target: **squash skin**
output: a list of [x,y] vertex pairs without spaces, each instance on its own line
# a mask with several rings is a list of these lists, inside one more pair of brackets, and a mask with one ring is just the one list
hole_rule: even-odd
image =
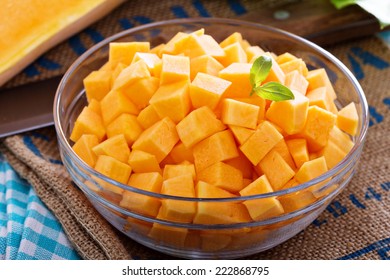
[[16,75],[32,62],[45,52],[65,39],[75,34],[102,17],[107,14],[120,4],[125,0],[58,0],[54,1],[50,0],[3,0],[0,12],[0,48],[0,86]]

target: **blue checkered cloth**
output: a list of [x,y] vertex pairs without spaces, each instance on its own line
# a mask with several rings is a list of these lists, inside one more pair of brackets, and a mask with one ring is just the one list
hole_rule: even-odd
[[0,153],[0,259],[22,260],[26,260],[38,259],[42,260],[57,259],[80,259],[79,255],[75,251],[66,236],[60,224],[53,215],[40,200],[31,186],[16,173]]

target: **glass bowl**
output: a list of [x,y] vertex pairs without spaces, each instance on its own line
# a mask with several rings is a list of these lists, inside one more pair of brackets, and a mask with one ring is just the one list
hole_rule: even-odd
[[[361,155],[368,126],[368,106],[363,92],[358,82],[348,69],[333,55],[316,45],[300,37],[268,26],[230,19],[203,18],[205,19],[180,19],[160,22],[144,25],[124,31],[104,40],[87,51],[76,60],[64,76],[58,88],[54,103],[54,118],[60,151],[63,162],[75,183],[85,194],[94,206],[112,225],[132,239],[148,247],[176,257],[195,259],[229,259],[243,257],[269,249],[289,239],[309,225],[344,188],[352,178]],[[262,49],[279,54],[289,52],[301,58],[306,62],[309,69],[325,68],[338,96],[336,105],[340,108],[353,101],[356,105],[359,116],[359,125],[357,135],[353,138],[354,146],[344,159],[326,173],[308,182],[286,189],[265,194],[243,197],[203,199],[172,196],[145,191],[113,180],[97,172],[81,160],[72,149],[72,143],[69,137],[76,118],[87,103],[82,81],[91,71],[99,69],[107,60],[110,42],[149,41],[152,47],[168,41],[178,32],[191,32],[204,27],[206,33],[214,37],[218,42],[235,32],[239,32],[252,45],[259,45]],[[239,215],[244,202],[261,204],[271,198],[287,201],[295,201],[299,198],[302,203],[281,215],[260,220],[247,222],[239,219],[234,223],[219,223],[215,224],[211,221],[200,224],[170,221],[149,215],[148,209],[137,210],[125,208],[120,205],[121,195],[107,189],[108,185],[125,190],[128,197],[140,197],[158,203],[169,201],[186,206],[193,205],[198,209],[209,209],[208,211],[219,211],[231,216]],[[314,199],[304,199],[308,192],[312,192]]]

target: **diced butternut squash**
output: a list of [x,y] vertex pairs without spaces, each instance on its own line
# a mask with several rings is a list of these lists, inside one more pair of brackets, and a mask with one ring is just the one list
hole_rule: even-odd
[[160,84],[166,84],[173,83],[181,81],[190,81],[190,59],[186,56],[172,56],[174,55],[163,54],[162,59],[162,66],[160,78]]
[[351,102],[340,110],[337,115],[337,122],[336,122],[338,127],[345,132],[353,136],[355,136],[357,132],[358,127],[359,119],[357,111],[355,104]]
[[99,101],[110,91],[111,87],[111,76],[110,72],[101,70],[97,71],[92,71],[83,81],[87,99],[89,102],[93,99],[95,99]]
[[258,106],[259,108],[258,123],[260,123],[263,119],[264,121],[265,116],[266,104],[266,100],[261,97],[257,95],[251,95],[253,96],[242,98],[234,98],[235,100]]
[[278,190],[282,188],[290,179],[294,177],[295,173],[293,169],[292,169],[278,152],[274,150],[272,150],[260,161],[259,166],[262,171],[266,176],[274,190]]
[[225,131],[218,132],[196,144],[193,149],[195,167],[197,172],[199,172],[204,169],[220,161],[228,160],[234,158],[238,156],[238,152],[233,136],[229,130],[223,130]]
[[225,92],[231,84],[231,82],[208,74],[202,73],[198,73],[192,82],[190,86],[190,95],[192,106],[195,108],[199,108],[203,106],[207,106],[214,111],[221,97]]
[[171,246],[173,246],[176,248],[180,248],[184,247],[186,238],[188,233],[188,229],[184,228],[176,227],[169,226],[157,223],[153,223],[153,225],[148,235],[151,238],[155,240],[160,244]]
[[278,199],[282,205],[285,212],[287,213],[299,210],[314,203],[316,201],[316,197],[309,191],[303,190],[304,191],[300,191],[285,195],[278,197]]
[[265,53],[259,46],[251,46],[247,48],[246,47],[245,51],[247,55],[247,58],[249,63],[253,63],[255,59],[256,59]]
[[326,87],[326,91],[328,96],[333,100],[337,97],[326,71],[324,68],[319,68],[321,69],[310,70],[306,76],[307,81],[309,82],[308,91],[321,87]]
[[298,58],[292,54],[288,52],[285,52],[285,53],[278,55],[275,59],[278,64],[282,64],[296,59]]
[[127,144],[127,142],[123,134],[119,134],[107,139],[99,144],[92,148],[93,151],[97,156],[102,155],[106,155],[114,158],[124,163],[127,163],[130,154],[130,150]]
[[297,91],[303,95],[306,95],[307,87],[308,87],[308,83],[304,76],[296,70],[295,70],[286,74],[285,82],[285,86],[289,88],[290,90],[294,90]]
[[239,203],[231,202],[198,202],[197,212],[194,218],[193,222],[197,224],[227,224],[248,222],[252,220],[246,208],[243,204]]
[[300,75],[305,76],[308,74],[308,70],[305,63],[302,59],[298,58],[279,64],[280,66],[280,67],[285,74],[287,74],[293,71],[298,71]]
[[297,168],[299,169],[305,162],[309,161],[309,154],[306,140],[301,138],[296,138],[298,139],[291,139],[286,141],[289,151],[294,161]]
[[343,159],[344,159],[347,154],[347,153],[337,146],[337,144],[332,141],[328,141],[326,146],[318,153],[323,156],[324,156],[328,169],[330,169],[337,165]]
[[208,106],[204,106],[190,112],[186,117],[177,124],[176,128],[180,139],[186,148],[190,148],[204,139],[208,137],[217,132],[221,131],[225,129],[225,127],[221,121],[217,119],[215,115]]
[[110,42],[109,53],[109,62],[114,68],[119,63],[123,63],[126,65],[130,65],[136,52],[148,52],[150,49],[150,43],[148,42],[112,42],[111,44]]
[[317,106],[309,106],[306,123],[299,135],[306,139],[308,143],[308,147],[310,152],[314,152],[318,151],[324,147],[327,143],[329,136],[330,131],[334,125],[336,120],[336,116],[328,111],[321,108]]
[[216,60],[216,59],[209,55],[204,55],[196,57],[195,57],[190,60],[190,77],[192,81],[198,73],[203,73],[214,76],[218,76],[219,71],[220,71],[225,67],[220,63]]
[[143,60],[140,60],[136,62],[123,69],[113,83],[112,90],[119,90],[122,88],[127,87],[139,80],[145,78],[150,77],[151,75],[147,65]]
[[227,190],[227,191],[235,193],[240,191],[243,187],[243,176],[241,171],[228,164],[222,162],[218,162],[204,169],[197,174],[197,179]]
[[89,108],[85,106],[76,120],[71,134],[70,139],[75,142],[84,134],[92,134],[98,137],[99,142],[105,137],[106,133],[101,116]]
[[266,118],[283,129],[286,133],[290,135],[295,134],[301,131],[305,125],[307,117],[308,112],[309,102],[308,98],[298,92],[292,91],[294,95],[294,100],[288,100],[275,102],[272,102],[269,108],[266,113]]
[[191,103],[189,95],[189,82],[185,80],[174,83],[167,84],[160,86],[156,92],[149,101],[159,116],[161,118],[168,117],[176,123],[180,122],[190,111]]
[[160,173],[162,172],[158,162],[155,156],[152,154],[139,150],[132,150],[129,157],[128,162],[128,163],[132,168],[133,172],[138,173],[158,172]]
[[134,63],[140,60],[143,60],[146,64],[152,76],[157,77],[161,76],[160,75],[161,69],[161,64],[162,62],[158,55],[154,53],[140,52],[136,52],[133,58],[132,63]]
[[222,101],[222,114],[221,119],[224,124],[244,127],[252,129],[256,129],[259,112],[259,108],[258,106],[243,102],[228,98],[227,98]]
[[161,119],[152,105],[150,105],[145,108],[138,114],[137,119],[138,123],[145,129],[149,128],[151,126],[157,122]]
[[[250,215],[253,220],[260,220],[270,218],[284,213],[283,207],[278,200],[274,197],[266,197],[268,198],[254,199],[250,199],[243,202],[247,209]],[[263,175],[250,184],[239,192],[241,196],[248,196],[268,193],[273,191],[271,186],[265,175]]]
[[124,87],[122,90],[125,95],[137,106],[137,108],[141,110],[148,106],[151,98],[159,87],[159,78],[153,77],[149,77],[145,78],[142,78],[128,86]]
[[242,40],[243,40],[242,35],[242,34],[238,32],[235,32],[233,33],[219,43],[219,44],[222,48],[227,47],[227,46],[237,42],[241,44]]
[[275,128],[274,126],[267,121],[265,121],[260,124],[256,130],[240,147],[240,149],[246,157],[250,160],[253,165],[257,165],[264,157],[283,137]]
[[[328,170],[325,158],[324,156],[321,156],[317,158],[304,163],[295,175],[295,179],[300,183],[304,183],[309,181],[323,174]],[[319,196],[317,192],[318,190],[322,185],[324,183],[319,183],[310,187],[309,190],[314,193],[312,194],[316,197],[320,197]]]
[[122,63],[118,63],[116,67],[112,70],[111,75],[111,87],[109,88],[112,88],[114,84],[115,81],[121,73],[127,66],[126,64]]
[[263,55],[270,57],[272,61],[272,65],[269,73],[267,77],[264,81],[264,83],[270,82],[272,81],[281,83],[283,86],[285,82],[285,75],[283,71],[275,60],[271,53],[267,52]]
[[252,86],[251,86],[249,77],[250,75],[250,71],[252,64],[248,63],[233,63],[219,72],[218,76],[223,79],[232,82],[231,86],[227,89],[223,97],[226,98],[234,98],[243,97],[245,98],[249,96],[252,90]]
[[207,252],[219,251],[227,247],[230,243],[232,239],[233,238],[229,235],[225,234],[218,234],[209,233],[205,232],[200,235],[201,239],[201,250]]
[[156,123],[147,129],[143,131],[139,137],[134,143],[132,147],[134,149],[141,150],[153,154],[156,158],[158,162],[161,162],[169,153],[175,145],[179,140],[179,138],[176,131],[176,127],[172,120],[166,117]]
[[337,109],[332,98],[328,95],[326,87],[320,87],[312,90],[308,92],[306,96],[309,98],[309,105],[312,106],[316,105],[317,106],[324,109],[336,114],[337,114]]
[[92,151],[93,147],[99,144],[99,141],[97,136],[92,134],[83,134],[76,142],[72,147],[75,153],[88,165],[92,167],[95,165],[97,158],[96,154]]
[[229,129],[230,129],[239,145],[240,145],[244,144],[247,139],[255,132],[255,130],[239,126],[231,125],[229,125]]
[[101,116],[101,109],[100,102],[95,99],[91,99],[89,102],[88,107],[90,109]]
[[277,143],[272,149],[271,151],[275,151],[278,152],[288,165],[294,170],[296,169],[296,166],[289,149],[285,140],[283,139]]
[[248,62],[246,53],[239,42],[237,42],[224,47],[223,50],[225,55],[222,57],[218,57],[217,59],[220,63],[226,67],[227,67],[233,63],[246,63]]
[[216,58],[225,57],[225,52],[215,40],[212,36],[208,35],[202,35],[190,34],[190,35],[185,43],[184,54],[191,58],[200,56],[204,55],[208,55]]
[[106,128],[107,132],[107,137],[109,138],[113,137],[117,135],[123,134],[125,138],[128,145],[131,146],[141,133],[142,133],[143,129],[138,122],[136,117],[137,116],[125,113],[123,114],[122,114],[111,122]]
[[171,158],[177,163],[182,163],[180,162],[187,161],[193,163],[194,161],[193,153],[193,149],[191,148],[186,148],[186,146],[181,142],[180,142],[176,144],[170,153]]
[[233,194],[224,189],[208,183],[203,181],[199,180],[195,188],[196,197],[199,198],[224,198],[235,197],[237,196]]
[[[229,160],[226,160],[225,163],[241,171],[243,178],[252,178],[252,167],[253,167],[251,163],[246,157],[240,150],[238,150],[239,156]],[[244,184],[243,184],[244,186],[246,185]]]
[[187,162],[183,162],[185,163],[177,164],[167,164],[164,166],[163,177],[164,180],[170,179],[176,177],[183,176],[181,175],[189,174],[192,176],[192,180],[196,180],[196,174],[194,164],[189,163]]
[[110,91],[100,102],[102,113],[103,120],[105,125],[109,125],[111,122],[122,114],[125,113],[136,115],[141,111],[133,104],[122,91]]
[[[154,217],[156,217],[160,208],[161,202],[158,198],[129,191],[125,190],[123,193],[123,197],[120,203],[120,206],[136,212],[142,214]],[[131,175],[129,180],[128,185],[142,190],[156,193],[160,193],[163,180],[161,174],[158,172],[149,172],[147,173],[135,173]]]
[[[196,213],[196,201],[189,201],[174,199],[163,199],[162,202],[159,217],[171,221],[180,222],[184,222],[191,223]],[[183,197],[188,197],[192,198],[195,197],[195,191],[192,174],[187,173],[180,176],[173,177],[169,179],[164,180],[162,185],[161,192],[162,194]]]
[[[100,155],[97,159],[95,166],[95,170],[110,178],[119,182],[123,184],[126,184],[132,171],[130,166],[114,158],[106,155]],[[98,183],[100,183],[103,188],[107,190],[111,191],[117,194],[122,194],[124,190],[120,188],[102,180],[97,179]]]
[[345,133],[338,128],[337,126],[333,126],[329,134],[329,141],[333,141],[338,147],[344,151],[344,152],[349,153],[352,148],[353,148],[354,144],[350,137]]

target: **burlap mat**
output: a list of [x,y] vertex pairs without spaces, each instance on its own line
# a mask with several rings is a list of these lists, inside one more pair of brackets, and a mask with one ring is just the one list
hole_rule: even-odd
[[[328,49],[353,70],[360,80],[370,105],[371,124],[358,170],[348,186],[310,226],[293,238],[272,249],[246,258],[253,259],[390,259],[390,177],[389,173],[390,153],[389,131],[390,127],[390,49],[376,36],[336,46]],[[126,259],[131,257],[135,259],[172,259],[172,257],[157,252],[138,244],[114,230],[94,209],[81,192],[72,184],[60,162],[54,128],[45,129],[6,138],[1,145],[1,150],[18,173],[29,181],[43,201],[59,220],[72,243],[84,259]],[[134,18],[138,15],[146,16],[156,20],[178,16],[166,11],[172,11],[172,1],[153,2],[153,5],[148,5],[147,1],[131,1],[92,27],[105,36],[118,31],[117,22],[120,18]],[[206,9],[214,17],[237,17],[237,12],[228,7],[227,1],[209,1]],[[61,73],[76,57],[65,43],[56,49],[62,53],[49,52],[48,56],[61,62],[63,66],[56,74]],[[177,6],[184,7],[189,16],[199,16],[199,10],[195,10],[187,1],[173,1]],[[275,1],[240,1],[244,8],[248,10],[260,5],[268,5]],[[8,84],[8,86],[30,82],[31,79],[21,74]],[[39,80],[55,74],[46,72]],[[85,45],[89,47],[91,43],[85,37]]]

